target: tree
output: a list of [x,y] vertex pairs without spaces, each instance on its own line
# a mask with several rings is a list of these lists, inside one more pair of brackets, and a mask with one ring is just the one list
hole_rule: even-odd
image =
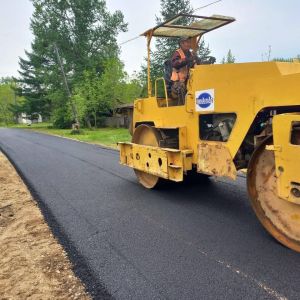
[[104,71],[101,75],[94,70],[92,71],[85,71],[82,83],[79,84],[76,90],[77,101],[81,100],[83,104],[81,106],[84,115],[88,120],[90,115],[92,115],[94,119],[94,124],[97,128],[97,113],[105,114],[109,113],[114,106],[119,96],[120,90],[120,82],[124,76],[123,67],[119,60],[114,59],[106,60]]
[[4,78],[0,80],[0,123],[4,123],[6,126],[7,124],[13,122],[15,117],[17,117],[18,113],[14,114],[15,112],[13,108],[14,107],[20,104],[23,100],[23,98],[16,95],[16,85],[15,81],[11,78]]
[[138,74],[134,73],[130,78],[126,73],[125,76],[125,80],[122,84],[122,93],[120,99],[121,103],[131,103],[136,99],[142,95],[142,90],[143,88],[142,83],[139,79]]
[[[152,52],[151,59],[151,77],[154,81],[157,78],[162,76],[164,70],[163,67],[163,63],[170,58],[172,54],[178,47],[178,40],[169,38],[156,38],[155,43],[155,51]],[[169,19],[182,12],[187,13],[192,13],[192,9],[190,4],[190,0],[161,0],[160,7],[160,15],[156,17],[156,23],[157,25]]]
[[19,64],[20,68],[19,73],[21,76],[18,80],[20,87],[17,91],[18,94],[24,96],[26,100],[19,105],[21,106],[14,108],[25,113],[30,114],[34,113],[38,113],[46,117],[50,117],[51,107],[51,101],[47,96],[48,92],[46,81],[45,83],[44,63],[43,59],[33,52],[32,53],[25,51],[26,58],[19,58]]
[[80,115],[84,117],[89,127],[91,127],[90,120],[92,116],[94,125],[96,128],[97,126],[98,117],[109,114],[117,105],[133,101],[140,94],[141,86],[136,78],[130,80],[124,70],[124,66],[118,59],[114,58],[106,61],[104,67],[104,72],[100,74],[95,70],[89,71],[85,71],[82,81],[75,86],[74,93],[74,100],[77,104]]
[[294,59],[292,58],[285,58],[281,57],[283,58],[275,58],[271,61],[278,62],[293,62]]
[[51,108],[54,117],[56,113],[61,116],[55,119],[61,119],[64,114],[68,118],[67,112],[69,108],[68,98],[62,78],[62,74],[57,57],[56,49],[58,49],[71,93],[76,85],[83,79],[85,71],[89,71],[96,70],[97,74],[102,74],[105,70],[107,60],[118,57],[119,51],[116,38],[118,33],[127,29],[127,25],[124,21],[123,14],[119,11],[112,13],[108,12],[105,0],[31,0],[34,7],[34,11],[31,22],[31,29],[34,35],[34,39],[31,52],[26,52],[26,59],[20,59],[20,72],[23,91],[27,101],[31,103],[37,101],[42,108]]
[[262,61],[265,62],[263,61],[268,61],[268,63],[271,59],[272,51],[272,46],[270,45],[269,44],[267,52],[263,53],[262,53],[261,57],[262,55]]
[[296,61],[300,62],[300,54],[295,58],[282,58],[284,57],[280,58],[274,58],[273,61],[278,62],[292,62]]
[[[162,77],[164,73],[164,62],[169,59],[170,59],[175,50],[179,47],[178,43],[178,39],[174,38],[156,38],[155,46],[155,50],[151,52],[151,79],[152,83],[156,78]],[[193,10],[190,3],[190,0],[161,0],[160,9],[160,15],[156,17],[156,23],[159,24],[171,18],[180,13],[192,14]],[[211,52],[208,45],[207,46],[203,38],[199,45],[199,48],[197,54],[201,60],[206,60]],[[147,72],[147,66],[143,65],[142,70],[140,75],[140,79],[146,84]],[[187,25],[189,20],[183,19],[179,25]]]
[[222,64],[230,64],[235,63],[236,59],[234,55],[233,56],[232,52],[230,48],[226,56],[226,58],[225,56],[222,60]]

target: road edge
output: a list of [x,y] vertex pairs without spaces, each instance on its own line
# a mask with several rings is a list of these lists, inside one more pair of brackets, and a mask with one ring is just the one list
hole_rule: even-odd
[[52,233],[63,248],[67,254],[70,261],[75,275],[81,280],[85,287],[88,294],[94,299],[114,300],[114,298],[107,290],[105,286],[99,281],[97,277],[91,269],[85,259],[77,250],[70,240],[67,235],[58,223],[56,219],[47,205],[41,198],[38,193],[33,187],[30,181],[26,177],[7,152],[0,143],[0,150],[6,157],[15,169],[17,173],[27,187],[33,199],[37,204],[42,214]]
[[25,130],[29,132],[33,132],[42,134],[46,135],[53,136],[61,138],[78,142],[92,145],[97,146],[103,149],[110,150],[118,151],[118,148],[108,146],[108,145],[97,143],[93,143],[79,140],[74,138],[68,137],[63,136],[46,132],[36,130],[32,129],[22,128],[13,128],[12,126],[12,129],[18,129]]

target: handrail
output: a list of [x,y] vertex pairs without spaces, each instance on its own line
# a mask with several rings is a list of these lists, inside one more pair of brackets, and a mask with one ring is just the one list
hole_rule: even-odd
[[166,102],[166,107],[169,107],[168,99],[168,95],[167,92],[165,79],[162,76],[161,78],[157,78],[155,81],[155,97],[157,101],[157,82],[161,80],[163,81],[164,87],[165,96]]

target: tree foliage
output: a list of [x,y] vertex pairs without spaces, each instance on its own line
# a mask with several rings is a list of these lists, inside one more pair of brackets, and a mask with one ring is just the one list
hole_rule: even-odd
[[0,124],[3,123],[7,125],[12,122],[13,122],[17,114],[16,113],[15,109],[19,104],[24,102],[24,98],[17,96],[16,91],[17,86],[16,85],[15,81],[11,78],[2,78],[0,81]]
[[43,58],[33,52],[32,53],[25,51],[26,58],[19,58],[19,64],[20,68],[19,73],[21,76],[19,80],[20,87],[21,87],[18,91],[19,94],[25,97],[26,101],[19,104],[18,111],[28,113],[26,114],[37,113],[41,114],[45,117],[49,117],[51,109],[51,102],[47,95],[47,84],[45,81],[46,73],[44,65]]
[[26,98],[28,110],[46,114],[50,111],[54,119],[63,126],[67,126],[72,120],[67,94],[62,78],[62,73],[58,61],[56,50],[57,49],[61,58],[69,87],[72,94],[86,77],[87,73],[94,73],[98,78],[107,72],[107,68],[111,66],[109,62],[113,59],[117,59],[119,52],[116,38],[118,33],[127,29],[127,25],[124,21],[123,14],[119,11],[111,13],[107,10],[105,0],[32,0],[34,11],[31,21],[31,27],[34,37],[31,51],[26,51],[26,58],[20,58],[20,81],[22,88],[22,93]]
[[274,58],[273,61],[278,62],[292,62],[296,61],[300,62],[300,54],[295,58],[283,58],[285,57],[278,58]]
[[123,68],[123,64],[117,59],[110,59],[105,62],[104,69],[105,71],[101,74],[97,73],[96,70],[89,71],[85,71],[82,81],[75,88],[74,100],[79,108],[79,114],[83,117],[89,118],[91,115],[93,118],[94,126],[97,127],[97,121],[101,115],[109,114],[113,108],[122,103],[132,102],[137,97],[138,97],[141,91],[141,87],[139,81],[135,79],[129,79]]
[[236,62],[236,58],[235,57],[232,53],[231,49],[230,48],[226,56],[224,58],[223,56],[222,63],[223,64],[231,64]]
[[94,119],[95,127],[97,124],[97,115],[100,111],[103,114],[109,113],[110,109],[115,106],[120,93],[120,88],[121,82],[124,76],[123,67],[121,63],[116,59],[110,59],[105,62],[104,67],[104,72],[100,73],[96,72],[96,70],[88,70],[84,71],[83,77],[81,82],[76,86],[75,91],[75,102],[78,103],[80,114],[84,116],[88,117],[92,115]]
[[[175,50],[179,48],[178,39],[174,38],[156,38],[154,50],[151,53],[151,79],[152,83],[156,78],[162,77],[164,73],[164,62],[169,59],[170,59]],[[193,10],[189,0],[161,0],[160,5],[160,15],[156,17],[156,23],[159,24],[171,18],[180,13],[192,14]],[[199,58],[204,60],[207,59],[211,52],[209,46],[205,42],[203,38],[199,44],[199,48],[197,54]],[[147,65],[142,65],[142,71],[140,75],[142,81],[146,84],[147,72]],[[185,25],[189,22],[187,19],[183,18],[180,25]]]

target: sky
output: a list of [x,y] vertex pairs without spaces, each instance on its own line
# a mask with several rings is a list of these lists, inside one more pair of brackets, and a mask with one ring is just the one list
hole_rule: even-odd
[[[204,39],[209,45],[218,63],[225,56],[230,48],[238,62],[245,62],[262,61],[262,55],[268,52],[269,45],[272,49],[272,57],[295,57],[300,54],[300,0],[224,0],[223,1],[198,11],[197,14],[209,16],[213,14],[217,14],[235,17],[236,22],[205,35]],[[0,77],[7,76],[18,76],[18,58],[24,56],[25,49],[30,51],[30,45],[33,37],[30,31],[30,20],[33,10],[31,2],[27,0],[0,0]],[[121,10],[128,24],[128,32],[119,35],[117,40],[121,43],[137,36],[146,30],[152,28],[155,24],[155,15],[159,15],[160,0],[106,0],[109,11]],[[125,70],[130,74],[139,70],[146,53],[146,43],[145,38],[141,37],[121,46],[121,58],[125,65]],[[211,0],[191,0],[194,9],[215,1]]]

